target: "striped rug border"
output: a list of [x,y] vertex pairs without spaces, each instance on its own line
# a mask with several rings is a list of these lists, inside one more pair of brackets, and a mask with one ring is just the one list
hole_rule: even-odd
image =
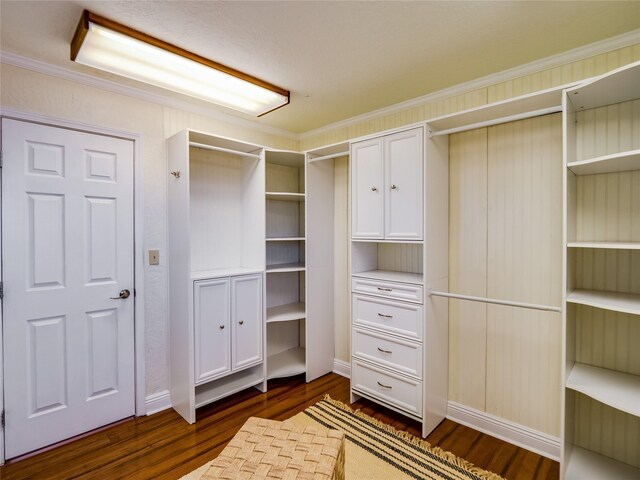
[[449,452],[430,445],[427,441],[379,421],[360,411],[353,411],[349,406],[326,395],[323,400],[304,410],[304,414],[316,422],[328,428],[344,431],[346,439],[397,469],[410,478],[434,480],[504,480],[503,477],[475,466],[469,462]]

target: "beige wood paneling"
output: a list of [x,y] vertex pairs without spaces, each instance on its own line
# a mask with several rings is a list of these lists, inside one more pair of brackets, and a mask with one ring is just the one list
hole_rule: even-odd
[[423,245],[387,243],[379,243],[378,248],[377,257],[378,269],[383,270],[398,271],[416,273],[422,273],[423,267]]
[[[487,229],[487,129],[479,129],[453,135],[449,137],[450,167],[449,287],[450,292],[486,297]],[[485,408],[486,315],[486,305],[467,301],[449,300],[449,400],[481,410]]]
[[487,355],[486,412],[549,434],[559,436],[560,430],[561,358],[561,313],[494,305],[489,305],[487,309]]
[[488,134],[488,209],[488,244],[487,295],[492,298],[557,306],[561,306],[562,258],[562,147],[561,113],[490,127]]
[[640,251],[636,250],[583,249],[578,249],[575,253],[575,289],[583,289],[613,291],[625,293],[640,293]]

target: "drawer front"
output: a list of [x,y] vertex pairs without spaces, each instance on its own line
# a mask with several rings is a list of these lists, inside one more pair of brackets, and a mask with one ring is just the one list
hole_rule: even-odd
[[388,337],[388,335],[366,331],[355,328],[352,335],[352,349],[353,355],[372,362],[397,370],[405,374],[411,375],[420,378],[422,374],[422,345],[418,343]]
[[358,361],[355,358],[352,363],[352,388],[363,393],[379,399],[393,405],[398,408],[418,416],[422,415],[422,383],[418,381],[402,377],[370,365]]
[[418,303],[423,304],[423,287],[419,285],[415,285],[394,283],[354,277],[352,280],[352,289],[353,293],[359,293],[371,295],[381,296],[392,299]]
[[422,306],[414,304],[390,301],[385,299],[356,295],[352,295],[352,307],[353,321],[354,325],[360,325],[390,332],[417,340],[422,341],[423,321]]

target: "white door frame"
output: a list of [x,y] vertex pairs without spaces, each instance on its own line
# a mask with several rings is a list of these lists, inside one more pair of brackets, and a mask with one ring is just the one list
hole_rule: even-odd
[[[144,266],[143,225],[143,203],[141,153],[142,134],[119,130],[91,124],[3,107],[0,110],[0,118],[9,118],[61,128],[65,128],[95,134],[121,138],[133,141],[134,147],[134,289],[135,293],[134,322],[135,336],[134,340],[135,396],[135,416],[142,416],[146,415],[145,388],[145,355]],[[4,395],[2,321],[2,312],[0,308],[0,411],[4,409],[3,399]],[[0,465],[4,464],[5,459],[4,438],[4,427],[0,425]],[[2,267],[0,254],[0,272]],[[0,235],[0,252],[2,239]]]

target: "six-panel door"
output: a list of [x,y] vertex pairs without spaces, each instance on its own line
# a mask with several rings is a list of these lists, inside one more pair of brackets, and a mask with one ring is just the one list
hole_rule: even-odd
[[194,297],[195,383],[198,384],[222,375],[231,371],[231,359],[230,348],[231,344],[230,311],[230,282],[228,278],[219,278],[194,282]]
[[231,311],[232,335],[232,370],[238,370],[262,362],[262,288],[261,275],[231,277],[231,291],[232,307]]

